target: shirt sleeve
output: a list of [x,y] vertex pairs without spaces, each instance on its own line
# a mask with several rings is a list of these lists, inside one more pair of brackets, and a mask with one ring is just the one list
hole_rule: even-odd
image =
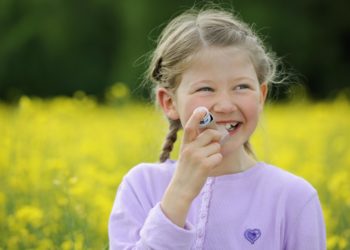
[[314,250],[326,250],[326,239],[325,226],[323,217],[321,207],[317,193],[315,193],[307,202],[294,222],[289,235],[286,246],[286,250],[303,250],[307,249]]
[[173,223],[166,217],[161,208],[158,202],[153,208],[144,202],[145,188],[141,191],[131,185],[125,178],[120,185],[117,194],[109,220],[109,246],[111,250],[142,249],[142,250],[149,249],[190,249],[195,236],[195,232],[193,227],[188,221],[183,229]]

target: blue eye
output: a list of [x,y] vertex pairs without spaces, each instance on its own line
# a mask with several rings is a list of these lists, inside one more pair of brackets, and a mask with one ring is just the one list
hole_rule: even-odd
[[201,88],[200,88],[196,91],[198,92],[202,91],[207,92],[211,92],[214,90],[210,87],[203,87]]
[[235,87],[235,88],[239,90],[248,89],[249,87],[249,85],[247,84],[239,84],[239,85]]

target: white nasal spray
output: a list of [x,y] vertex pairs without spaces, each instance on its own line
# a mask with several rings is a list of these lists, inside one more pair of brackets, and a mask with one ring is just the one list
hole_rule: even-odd
[[[203,107],[198,107],[196,110],[196,112],[205,111],[206,113],[204,117],[200,122],[199,127],[202,128],[209,128],[211,126],[215,125],[213,116],[212,115],[208,110],[207,108]],[[215,129],[215,126],[214,127]]]
[[195,109],[195,112],[198,112],[205,111],[206,113],[202,120],[201,120],[199,124],[199,128],[203,129],[208,128],[215,129],[219,131],[222,135],[220,142],[221,145],[224,144],[229,137],[229,134],[225,127],[226,126],[217,126],[214,120],[214,118],[213,116],[206,107],[199,107]]

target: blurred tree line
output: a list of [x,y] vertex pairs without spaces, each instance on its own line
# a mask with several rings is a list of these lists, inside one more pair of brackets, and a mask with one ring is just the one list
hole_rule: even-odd
[[[123,82],[128,85],[133,95],[139,98],[148,96],[148,90],[139,86],[146,66],[146,55],[154,46],[154,42],[166,21],[183,10],[193,6],[194,0],[165,1],[155,0],[0,0],[0,98],[4,100],[13,100],[24,94],[46,97],[58,95],[71,95],[78,89],[103,99],[105,90],[116,82]],[[292,66],[310,96],[317,99],[333,97],[337,92],[350,88],[350,81],[347,74],[350,69],[350,17],[348,13],[350,1],[303,0],[285,1],[274,0],[256,1],[233,0],[231,1],[220,1],[225,7],[233,7],[246,22],[253,24],[258,33],[265,37],[266,42],[286,64]],[[204,1],[195,1],[199,5]]]

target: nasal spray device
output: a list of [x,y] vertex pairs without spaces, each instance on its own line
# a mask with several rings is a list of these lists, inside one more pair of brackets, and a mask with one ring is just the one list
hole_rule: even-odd
[[229,137],[229,133],[228,132],[224,126],[217,126],[214,120],[214,119],[213,115],[209,112],[207,108],[203,107],[199,107],[195,109],[195,112],[201,111],[205,111],[206,113],[203,119],[200,121],[199,126],[200,129],[204,129],[209,128],[218,130],[222,135],[220,142],[221,145],[223,145]]

